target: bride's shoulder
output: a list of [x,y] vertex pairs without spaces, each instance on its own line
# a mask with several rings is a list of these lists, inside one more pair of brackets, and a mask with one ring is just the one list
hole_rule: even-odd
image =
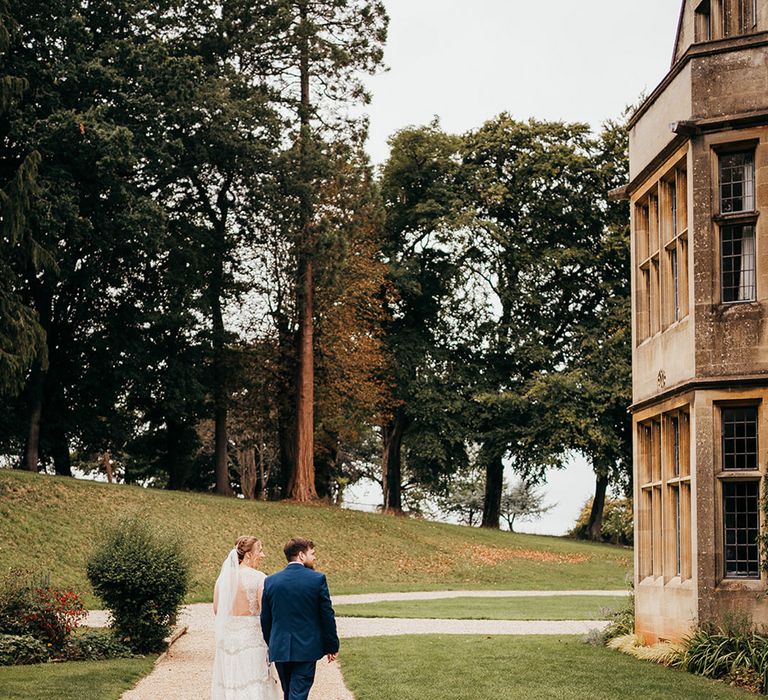
[[244,566],[243,571],[247,577],[254,579],[261,579],[266,578],[266,574],[259,570],[250,568],[245,568]]

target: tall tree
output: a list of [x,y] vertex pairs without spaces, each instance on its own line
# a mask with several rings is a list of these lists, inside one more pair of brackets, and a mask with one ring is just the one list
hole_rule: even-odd
[[631,419],[626,409],[631,401],[631,348],[629,248],[629,213],[626,201],[609,199],[609,192],[625,183],[628,176],[627,130],[624,123],[608,121],[600,134],[598,160],[604,225],[599,243],[594,252],[593,271],[589,277],[593,292],[592,312],[584,317],[575,332],[575,354],[571,365],[580,387],[577,399],[577,424],[573,446],[583,452],[591,461],[595,474],[595,492],[586,529],[590,538],[599,541],[602,536],[602,524],[607,490],[611,485],[631,494]]
[[115,415],[121,386],[122,337],[109,331],[130,305],[130,291],[136,278],[130,273],[153,243],[157,209],[129,176],[140,156],[122,120],[122,77],[116,65],[120,47],[132,33],[126,3],[97,4],[13,1],[12,12],[20,19],[20,40],[5,57],[5,71],[26,78],[29,87],[8,115],[8,142],[23,152],[39,151],[38,189],[24,223],[43,247],[53,251],[57,265],[40,271],[20,263],[16,269],[16,291],[35,312],[45,333],[48,364],[34,363],[17,409],[25,414],[24,465],[37,470],[43,458],[54,463],[57,473],[69,475],[71,442],[81,441],[107,416]]
[[383,169],[381,187],[387,213],[383,251],[389,267],[390,280],[396,295],[384,298],[390,309],[390,318],[385,325],[387,344],[392,357],[395,406],[381,427],[383,444],[382,475],[385,510],[402,510],[404,445],[412,445],[410,467],[418,473],[416,480],[434,485],[441,475],[455,471],[458,464],[465,463],[464,433],[459,427],[462,402],[455,371],[458,365],[454,342],[456,337],[455,292],[461,285],[461,266],[454,239],[460,205],[458,153],[461,139],[444,133],[436,122],[428,126],[401,130],[390,139],[390,156]]
[[483,526],[498,528],[503,484],[504,459],[510,459],[514,468],[525,475],[540,474],[546,466],[560,465],[566,447],[565,436],[553,419],[558,405],[533,400],[550,375],[563,367],[572,352],[574,326],[589,308],[590,296],[583,283],[603,226],[596,193],[599,185],[594,158],[595,144],[587,125],[530,121],[523,123],[503,114],[469,135],[465,142],[464,163],[474,215],[473,229],[476,233],[469,258],[495,298],[498,314],[488,319],[484,332],[482,371],[478,380],[477,441],[482,444],[481,457],[486,466],[486,488]]
[[314,387],[315,260],[317,239],[317,184],[324,167],[322,143],[324,133],[335,132],[336,139],[345,133],[347,139],[359,139],[364,128],[364,120],[350,117],[343,113],[352,103],[369,99],[361,82],[362,74],[375,71],[381,64],[388,18],[380,0],[275,0],[265,5],[276,10],[273,73],[278,78],[275,83],[294,119],[294,174],[292,188],[297,207],[293,234],[296,261],[297,361],[294,465],[288,484],[288,496],[300,502],[317,497],[314,468]]
[[363,448],[371,431],[391,404],[388,373],[389,361],[382,336],[385,314],[380,295],[391,293],[386,278],[387,269],[380,252],[383,218],[381,200],[365,156],[359,146],[335,143],[329,153],[330,175],[318,192],[320,217],[317,273],[316,318],[317,390],[316,485],[319,497],[329,499],[340,495],[341,485],[349,479],[351,463]]
[[[28,85],[26,78],[4,73],[0,74],[0,172],[0,208],[2,223],[0,242],[0,395],[15,395],[22,387],[27,373],[36,359],[44,369],[46,362],[44,329],[40,326],[36,313],[20,296],[15,281],[19,267],[29,267],[37,273],[45,266],[52,263],[50,256],[38,243],[26,223],[26,217],[36,190],[36,180],[40,157],[38,151],[24,152],[10,138],[9,112],[21,98]],[[8,0],[0,0],[0,65],[5,67],[14,42],[18,40],[19,25],[10,12]]]
[[[142,51],[142,80],[157,87],[147,98],[144,111],[132,115],[136,131],[151,154],[142,173],[153,196],[163,203],[169,222],[168,248],[162,259],[166,270],[180,256],[186,265],[170,278],[181,287],[167,289],[181,303],[164,305],[165,314],[176,313],[179,322],[208,345],[210,366],[207,379],[214,430],[213,467],[216,493],[233,495],[229,467],[228,415],[231,391],[230,348],[234,335],[227,322],[228,308],[250,287],[241,270],[242,253],[256,241],[266,200],[273,188],[273,174],[280,125],[259,72],[268,19],[260,17],[246,3],[237,1],[215,3],[189,2],[184,13],[171,15],[174,24],[158,28],[162,40]],[[187,327],[190,305],[206,320],[204,328]],[[177,348],[167,348],[173,354],[188,344],[183,333],[175,333]],[[167,404],[169,427],[174,425],[174,406],[184,408],[178,400]],[[156,22],[164,21],[165,15],[158,12]],[[183,293],[189,285],[197,294]],[[166,394],[175,391],[168,385]]]

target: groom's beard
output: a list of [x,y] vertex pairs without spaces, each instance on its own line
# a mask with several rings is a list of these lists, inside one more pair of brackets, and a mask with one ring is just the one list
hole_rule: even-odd
[[306,568],[315,569],[315,562],[304,562],[304,565]]

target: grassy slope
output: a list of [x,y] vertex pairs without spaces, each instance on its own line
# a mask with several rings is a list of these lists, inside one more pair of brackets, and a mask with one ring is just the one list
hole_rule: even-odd
[[348,639],[343,641],[340,659],[345,680],[358,700],[498,700],[626,700],[630,699],[655,700],[720,700],[755,697],[749,693],[681,671],[672,670],[600,647],[585,645],[580,637],[450,636],[413,636]]
[[5,470],[0,470],[0,572],[12,567],[44,567],[52,573],[52,582],[85,593],[89,591],[84,565],[101,528],[121,514],[140,512],[152,522],[164,523],[184,533],[188,541],[194,575],[188,602],[208,601],[221,562],[239,534],[254,534],[263,539],[268,556],[263,569],[269,572],[283,566],[281,546],[292,535],[311,537],[318,547],[319,568],[328,574],[332,593],[382,591],[486,588],[495,589],[622,589],[631,566],[631,550],[552,537],[513,534],[326,507],[254,502],[201,494],[112,485]]
[[547,597],[476,598],[469,597],[435,600],[385,602],[371,604],[348,604],[335,606],[336,614],[340,616],[363,617],[481,619],[530,620],[604,620],[608,611],[618,609],[627,604],[627,596],[552,596]]
[[151,670],[155,661],[155,655],[141,658],[86,662],[51,663],[28,666],[0,667],[0,697],[9,700],[81,700],[88,698],[103,700],[116,700]]

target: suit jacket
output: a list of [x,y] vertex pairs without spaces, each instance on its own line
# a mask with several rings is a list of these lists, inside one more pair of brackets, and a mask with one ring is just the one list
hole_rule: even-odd
[[339,649],[335,618],[325,575],[298,564],[289,564],[285,569],[265,578],[260,618],[264,638],[268,645],[270,662],[302,662],[315,661],[330,653],[337,653]]

